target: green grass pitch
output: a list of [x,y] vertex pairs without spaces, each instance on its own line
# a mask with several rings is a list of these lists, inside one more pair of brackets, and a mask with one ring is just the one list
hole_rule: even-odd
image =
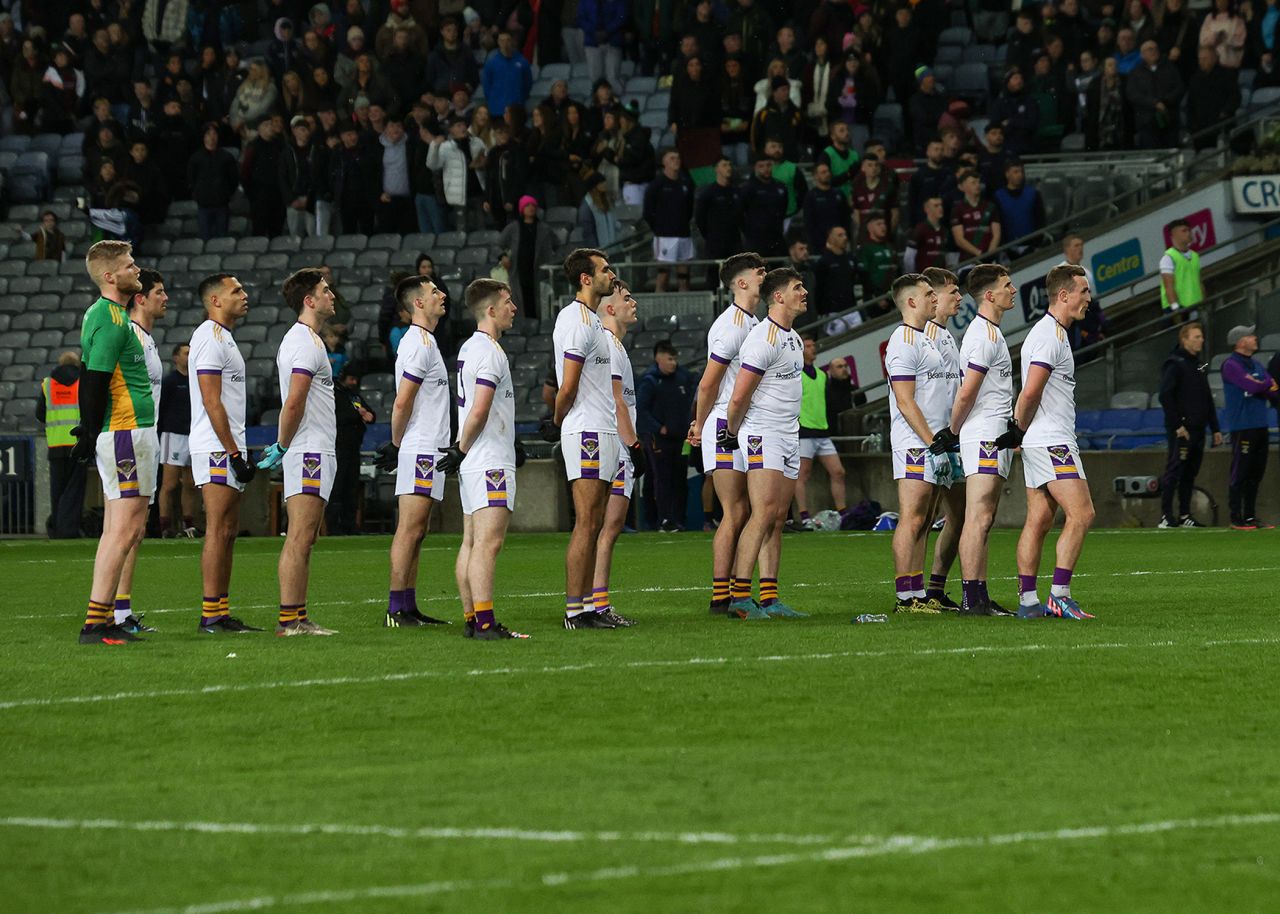
[[[135,604],[161,631],[126,649],[77,645],[94,543],[0,542],[5,597],[0,614],[0,850],[6,865],[0,912],[42,912],[553,912],[1273,912],[1280,908],[1280,712],[1277,700],[1277,533],[1097,531],[1089,537],[1073,590],[1096,622],[892,616],[887,624],[849,625],[855,612],[887,612],[892,600],[888,535],[808,534],[786,538],[781,593],[813,619],[746,623],[708,617],[709,536],[626,535],[617,547],[615,605],[640,621],[632,630],[565,632],[560,627],[564,535],[513,536],[500,560],[498,618],[534,636],[526,642],[476,643],[463,639],[451,572],[457,537],[429,536],[419,593],[428,612],[459,620],[447,630],[385,630],[386,538],[323,539],[313,560],[311,616],[340,636],[283,640],[268,635],[198,636],[198,542],[146,542],[134,590]],[[237,547],[232,610],[254,625],[273,625],[279,541],[245,539]],[[993,537],[994,596],[1013,605],[1012,530]]]

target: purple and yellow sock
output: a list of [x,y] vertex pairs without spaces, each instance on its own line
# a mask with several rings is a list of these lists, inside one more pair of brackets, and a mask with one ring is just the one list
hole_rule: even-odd
[[565,615],[570,618],[582,613],[584,610],[583,601],[581,597],[574,598],[566,597],[566,604]]
[[924,599],[926,595],[924,581],[924,573],[922,569],[921,571],[913,573],[911,583],[913,596],[919,599]]
[[778,602],[778,584],[776,578],[765,578],[761,577],[759,582],[760,590],[760,602],[761,606],[766,607],[770,606]]
[[731,597],[730,578],[713,578],[713,590],[712,601],[718,603],[729,601]]
[[303,609],[303,606],[281,604],[279,608],[278,622],[282,626],[291,626],[295,624],[302,618],[299,611]]
[[201,626],[207,626],[223,618],[226,614],[222,608],[221,598],[217,596],[209,596],[207,595],[202,598],[202,611]]
[[110,623],[112,618],[112,609],[110,605],[90,600],[88,604],[88,608],[85,621],[85,626],[100,625],[105,625]]
[[899,601],[904,601],[909,600],[913,597],[912,588],[912,577],[909,573],[904,575],[897,575],[895,578],[895,590],[896,596]]
[[298,621],[305,621],[308,619],[307,606],[304,604],[297,607],[297,617]]
[[597,611],[602,611],[608,608],[610,605],[609,591],[607,586],[603,587],[596,587],[593,589],[592,602]]
[[731,579],[730,585],[731,601],[735,601],[751,599],[751,579],[741,580],[735,577]]
[[945,596],[945,590],[947,579],[947,574],[938,574],[930,573],[928,587],[926,593],[926,597],[936,597],[940,598]]
[[115,623],[119,624],[123,622],[132,614],[131,603],[131,594],[125,593],[117,593],[115,597],[114,606],[114,619]]
[[1070,589],[1070,584],[1072,576],[1072,569],[1059,567],[1055,567],[1052,580],[1051,591],[1052,596],[1069,598],[1071,594]]
[[473,607],[469,609],[464,607],[464,622],[474,623],[476,618],[476,612],[473,605]]
[[492,628],[495,622],[493,608],[493,600],[486,601],[475,601],[474,606],[474,619],[477,630],[483,631]]

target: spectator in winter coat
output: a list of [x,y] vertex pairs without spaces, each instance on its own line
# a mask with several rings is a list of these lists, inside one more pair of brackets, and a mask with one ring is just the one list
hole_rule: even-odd
[[276,116],[263,119],[258,125],[256,138],[247,146],[240,163],[240,179],[249,201],[252,234],[273,238],[281,234],[285,223],[285,202],[281,192],[278,176],[280,160],[285,150],[280,118]]
[[[851,250],[848,232],[843,226],[835,225],[829,229],[822,251],[814,266],[816,310],[819,315],[845,314],[858,306],[855,289],[859,279],[859,266]],[[862,322],[861,315],[853,313],[850,327]]]
[[920,272],[929,268],[944,268],[946,251],[950,241],[950,232],[945,220],[943,201],[938,197],[931,197],[924,202],[925,218],[916,224],[907,242],[903,265],[906,272]]
[[[994,196],[999,215],[1000,231],[1007,242],[1025,239],[1044,228],[1045,218],[1043,199],[1035,186],[1026,183],[1024,166],[1017,160],[1010,160],[1006,165],[1004,185],[997,190]],[[1016,259],[1036,247],[1036,240],[1012,248],[1011,256]]]
[[528,178],[528,160],[522,145],[512,141],[510,128],[505,122],[499,121],[494,124],[494,145],[486,154],[485,209],[497,227],[505,226],[510,220],[518,218],[517,204],[519,199],[526,191]]
[[1011,155],[1020,156],[1033,151],[1040,120],[1038,106],[1026,91],[1022,72],[1014,66],[1006,74],[1004,91],[991,106],[989,113],[990,122],[1003,124],[1006,144]]
[[355,59],[355,73],[353,78],[344,88],[339,97],[338,106],[340,115],[345,119],[351,117],[362,102],[371,107],[377,106],[388,112],[399,111],[400,100],[391,85],[374,70],[373,58],[368,54],[360,54]]
[[803,123],[803,113],[790,99],[790,83],[786,77],[775,77],[772,82],[770,102],[753,118],[751,134],[752,150],[763,155],[765,142],[770,139],[782,141],[785,158],[789,161],[798,161],[800,157],[799,143],[800,133]]
[[430,169],[440,172],[445,201],[452,211],[456,230],[478,229],[483,221],[483,207],[485,196],[485,181],[486,155],[484,145],[480,139],[469,134],[466,121],[456,116],[449,124],[449,138],[436,137],[431,144],[427,164]]
[[[724,259],[742,250],[739,221],[739,192],[733,183],[734,169],[730,160],[723,156],[716,162],[714,182],[701,189],[696,200],[694,218],[705,243],[705,256],[709,259]],[[719,283],[716,268],[712,267],[707,278],[714,289]]]
[[205,240],[227,236],[229,221],[229,203],[239,184],[239,178],[235,159],[218,145],[219,139],[217,125],[210,124],[205,128],[202,148],[194,154],[188,164],[187,179],[197,206],[197,220],[201,238]]
[[526,104],[532,87],[532,76],[529,62],[517,51],[514,38],[509,31],[503,30],[498,37],[498,48],[489,55],[482,72],[482,81],[486,102],[495,116],[501,117],[510,105],[517,104],[522,106]]
[[1200,46],[1212,47],[1217,55],[1219,64],[1233,72],[1238,71],[1244,62],[1247,40],[1247,27],[1243,18],[1234,10],[1235,0],[1214,0],[1214,9],[1202,22],[1199,39]]
[[278,81],[285,72],[294,69],[299,60],[301,47],[295,36],[293,20],[282,17],[276,20],[274,27],[274,36],[266,51],[266,61],[273,75]]
[[929,67],[923,66],[916,69],[918,91],[910,98],[909,109],[913,143],[918,155],[923,154],[930,139],[937,134],[939,121],[942,116],[947,110],[947,100],[937,89],[935,76]]
[[981,180],[976,172],[970,170],[959,175],[958,188],[962,195],[952,206],[951,217],[952,241],[959,251],[962,260],[985,257],[1001,245],[1002,232],[999,213],[994,203],[983,199]]
[[619,84],[624,37],[629,18],[628,0],[593,0],[578,4],[577,24],[582,34],[582,39],[588,67],[588,75],[592,82],[605,77],[613,84]]
[[955,180],[952,173],[942,165],[943,149],[943,142],[935,137],[925,147],[926,162],[913,173],[909,183],[909,201],[908,224],[912,225],[924,218],[924,201],[935,196],[947,200],[952,194],[955,188]]
[[1208,131],[1213,127],[1232,117],[1240,106],[1241,101],[1236,71],[1225,68],[1218,63],[1218,57],[1213,48],[1202,46],[1198,51],[1198,69],[1190,78],[1187,94],[1188,129],[1195,135],[1194,145],[1197,151],[1215,146],[1221,131]]
[[[664,152],[662,160],[663,171],[653,179],[645,193],[643,211],[645,220],[653,233],[653,252],[655,261],[680,264],[693,259],[694,253],[691,236],[691,226],[694,213],[695,189],[692,180],[681,169],[681,157],[677,150],[669,149]],[[679,291],[689,291],[688,267],[678,266],[676,270]],[[660,268],[657,273],[655,292],[666,292],[669,276],[668,269]]]
[[341,145],[334,156],[332,169],[334,201],[341,214],[342,232],[349,234],[373,234],[376,229],[376,202],[382,190],[382,151],[380,146],[361,141],[358,130],[354,123],[348,122],[341,129]]
[[884,173],[884,164],[876,154],[868,152],[851,186],[851,206],[853,217],[853,229],[852,238],[859,238],[867,213],[877,211],[884,213],[889,220],[891,231],[897,228],[900,216],[896,181],[892,183]]
[[429,90],[439,95],[447,94],[454,85],[462,84],[473,90],[480,82],[479,70],[472,51],[459,41],[460,28],[456,18],[448,17],[441,25],[440,40],[427,58],[426,71],[426,85]]
[[230,126],[244,136],[248,134],[252,126],[266,116],[275,106],[278,94],[266,63],[259,58],[250,62],[247,76],[238,88],[230,109]]
[[1141,46],[1143,63],[1129,75],[1125,88],[1126,96],[1132,106],[1137,135],[1135,144],[1139,148],[1164,148],[1178,145],[1179,131],[1179,106],[1184,90],[1181,78],[1176,67],[1161,58],[1160,51],[1155,41],[1148,41]]
[[744,185],[740,194],[740,217],[745,247],[765,257],[779,257],[786,253],[784,229],[788,197],[786,187],[772,177],[774,162],[766,156],[759,156],[753,167],[753,175]]
[[1128,149],[1132,144],[1134,136],[1134,123],[1133,108],[1126,94],[1125,82],[1118,72],[1115,58],[1109,57],[1103,60],[1102,73],[1087,87],[1084,126],[1087,150]]
[[625,107],[620,111],[623,148],[621,154],[615,158],[624,201],[633,205],[642,205],[646,189],[653,177],[656,169],[655,154],[650,141],[650,129],[638,125],[638,113],[632,108]]
[[292,142],[288,143],[279,160],[278,177],[282,199],[285,205],[285,224],[290,235],[301,238],[311,235],[328,236],[333,205],[328,199],[330,186],[327,147],[313,140],[310,123],[304,116],[294,116],[290,123]]
[[851,210],[844,194],[832,185],[830,166],[820,162],[814,168],[813,175],[814,183],[805,196],[803,204],[805,228],[810,246],[815,251],[825,245],[830,228],[838,225],[848,229],[851,222]]
[[551,262],[554,258],[556,241],[550,229],[538,217],[538,203],[532,196],[523,195],[518,202],[519,218],[507,224],[499,238],[500,247],[510,251],[512,265],[511,280],[512,298],[520,312],[527,317],[535,320],[539,317],[538,282],[538,267]]
[[654,349],[655,363],[636,383],[637,432],[647,456],[661,530],[673,532],[682,528],[687,459],[683,454],[685,436],[698,383],[687,370],[679,367],[677,351],[670,341],[657,342]]

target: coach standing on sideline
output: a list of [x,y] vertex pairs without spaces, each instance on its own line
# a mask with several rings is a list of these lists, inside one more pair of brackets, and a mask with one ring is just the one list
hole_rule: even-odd
[[660,528],[664,532],[678,532],[684,527],[687,460],[683,453],[685,423],[689,421],[697,385],[691,374],[678,365],[678,352],[669,340],[657,342],[654,348],[654,363],[636,384],[637,430],[651,469],[649,480],[654,495]]
[[[1205,426],[1211,429],[1214,447],[1223,442],[1206,373],[1208,367],[1201,358],[1204,342],[1203,327],[1197,322],[1189,322],[1180,328],[1177,346],[1163,365],[1159,395],[1164,414],[1169,453],[1162,481],[1162,518],[1158,526],[1163,528],[1204,526],[1190,516],[1190,499],[1205,447]],[[1179,514],[1173,514],[1175,488],[1179,499]]]
[[1225,418],[1233,449],[1229,487],[1230,523],[1233,529],[1252,530],[1270,526],[1258,522],[1255,512],[1256,495],[1266,468],[1270,414],[1268,404],[1276,399],[1280,389],[1261,364],[1252,358],[1259,346],[1255,326],[1235,326],[1228,332],[1227,341],[1233,351],[1222,366],[1226,411]]

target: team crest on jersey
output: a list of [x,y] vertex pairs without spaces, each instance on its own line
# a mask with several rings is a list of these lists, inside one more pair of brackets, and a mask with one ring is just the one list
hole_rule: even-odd
[[116,465],[118,475],[123,479],[133,478],[136,474],[136,461],[132,458],[122,458],[117,460]]
[[416,459],[416,468],[417,472],[420,477],[427,477],[431,475],[434,464],[434,455],[418,455]]
[[978,474],[998,475],[999,457],[999,450],[994,441],[979,441]]
[[754,435],[747,438],[747,461],[748,469],[764,467],[763,442],[763,437]]
[[905,478],[924,481],[924,465],[926,449],[920,448],[908,448],[905,452]]
[[1055,445],[1047,448],[1054,471],[1055,477],[1059,479],[1080,479],[1079,473],[1071,449],[1066,445]]
[[492,469],[485,472],[487,503],[489,507],[509,508],[506,471],[502,469]]
[[308,454],[303,456],[302,465],[304,473],[308,476],[318,476],[321,466],[321,461],[318,454]]
[[586,479],[599,479],[599,443],[598,434],[593,432],[585,432],[581,434],[580,459],[579,467],[580,471],[580,477]]

